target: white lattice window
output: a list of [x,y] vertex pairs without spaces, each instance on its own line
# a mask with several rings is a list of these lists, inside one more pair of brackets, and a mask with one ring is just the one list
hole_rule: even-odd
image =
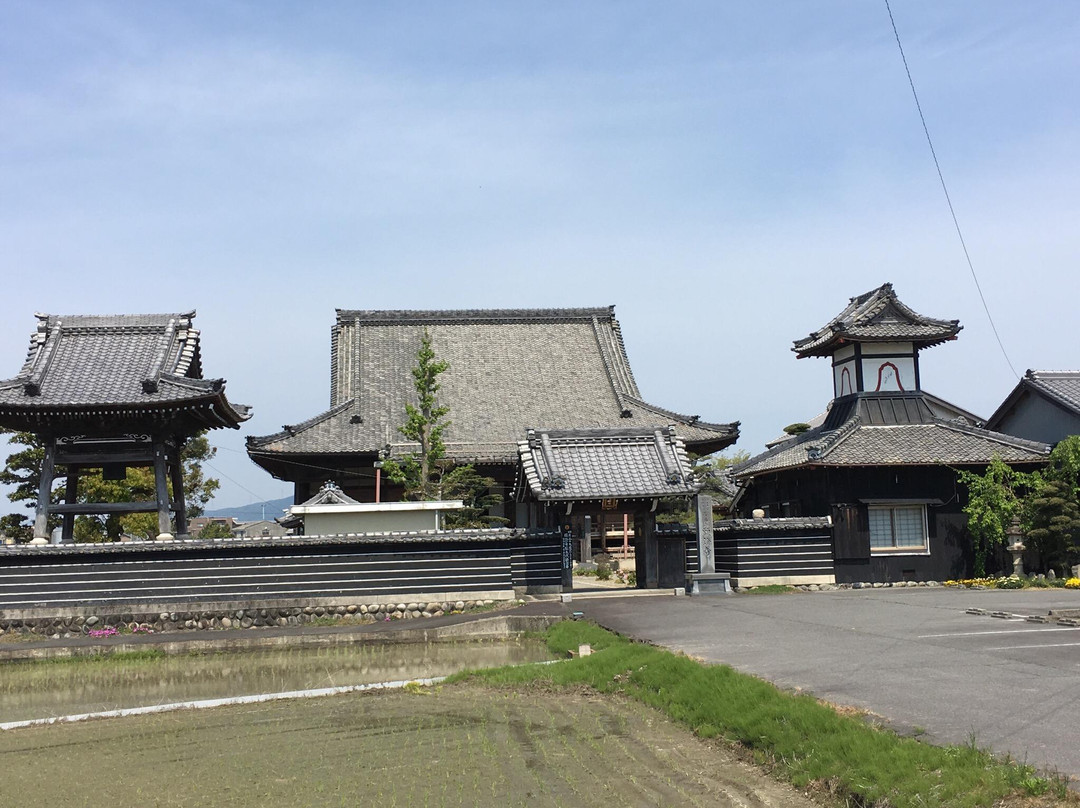
[[913,553],[928,552],[926,513],[925,505],[909,505],[872,505],[868,507],[870,542],[871,552],[909,552]]

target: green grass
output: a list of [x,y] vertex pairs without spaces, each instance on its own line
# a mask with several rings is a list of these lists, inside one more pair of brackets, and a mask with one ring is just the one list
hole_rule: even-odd
[[817,785],[852,805],[896,808],[932,806],[992,806],[1005,797],[1047,794],[1060,800],[1068,799],[1065,778],[1043,778],[1032,767],[998,759],[974,745],[938,747],[907,738],[841,713],[809,696],[785,692],[768,683],[724,666],[703,665],[689,658],[630,641],[587,622],[569,621],[555,625],[547,634],[551,650],[564,655],[582,643],[590,643],[596,654],[553,665],[498,669],[467,674],[491,683],[510,685],[588,686],[605,693],[619,693],[656,708],[704,738],[718,738],[749,750],[754,758],[800,788]]
[[753,587],[749,590],[748,594],[787,594],[799,591],[794,587],[788,585],[772,584]]

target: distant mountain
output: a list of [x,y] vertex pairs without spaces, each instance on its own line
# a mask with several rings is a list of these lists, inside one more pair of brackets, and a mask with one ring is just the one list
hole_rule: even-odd
[[265,518],[270,520],[283,515],[283,511],[294,503],[292,497],[286,497],[280,499],[258,502],[240,506],[209,509],[204,512],[204,516],[225,517],[232,517],[239,521],[253,521]]

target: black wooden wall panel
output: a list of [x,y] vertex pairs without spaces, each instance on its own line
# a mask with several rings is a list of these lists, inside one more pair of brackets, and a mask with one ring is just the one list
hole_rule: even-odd
[[219,549],[161,550],[72,552],[61,554],[0,554],[0,608],[30,608],[98,603],[119,604],[330,598],[359,602],[384,595],[446,592],[463,593],[557,584],[561,581],[561,548],[556,538],[540,537],[534,540],[432,546],[419,543],[377,545],[346,545],[250,547],[223,544]]

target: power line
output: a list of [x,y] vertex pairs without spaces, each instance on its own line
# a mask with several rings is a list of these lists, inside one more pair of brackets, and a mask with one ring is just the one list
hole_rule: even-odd
[[1015,377],[1019,380],[1019,375],[1016,371],[1006,351],[987,304],[956,215],[921,106],[891,8],[888,0],[884,0],[898,47],[933,160],[962,249],[981,302],[997,342],[1005,360]]
[[203,460],[202,464],[206,466],[216,473],[251,495],[256,498],[253,502],[265,501],[265,497],[256,493],[222,471],[208,461]]

